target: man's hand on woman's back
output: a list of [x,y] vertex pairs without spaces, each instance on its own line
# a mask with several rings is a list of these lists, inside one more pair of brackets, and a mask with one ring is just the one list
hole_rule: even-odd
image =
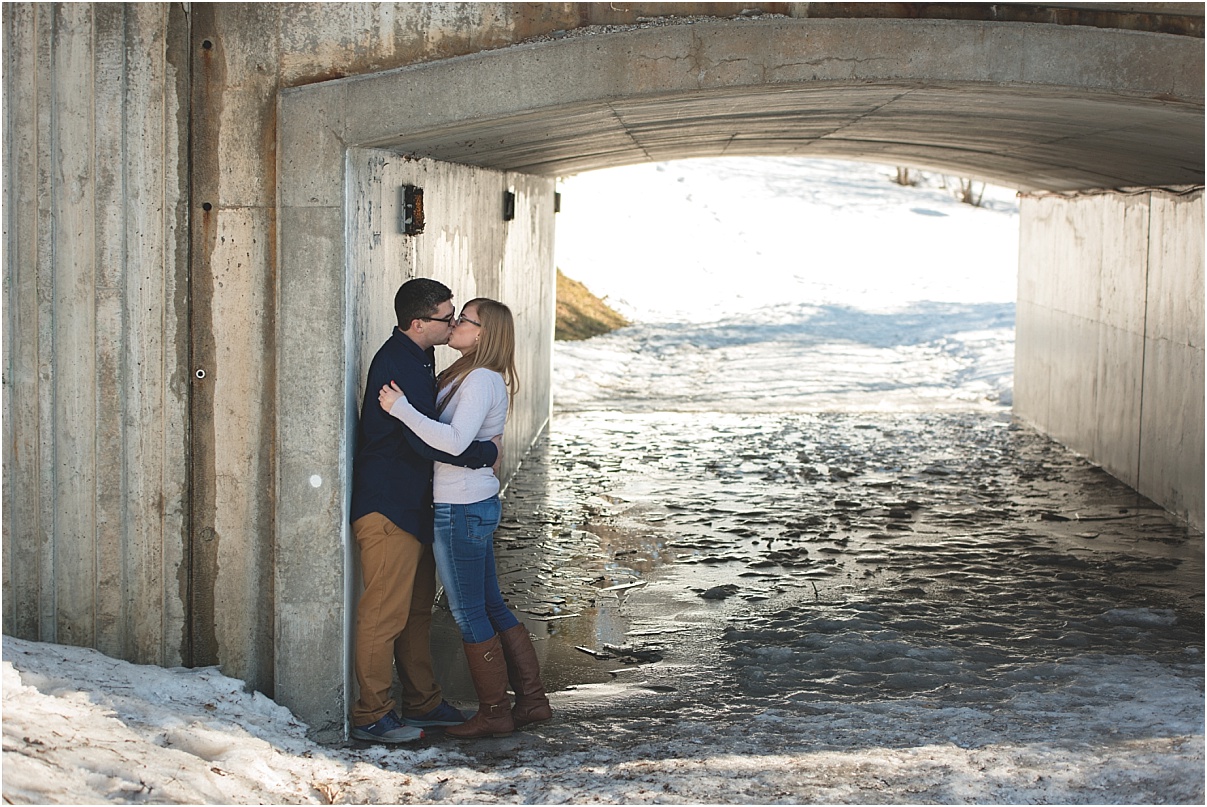
[[499,473],[502,457],[502,445],[503,435],[499,434],[491,438],[491,441],[494,442],[498,450],[498,455],[492,469],[497,478]]

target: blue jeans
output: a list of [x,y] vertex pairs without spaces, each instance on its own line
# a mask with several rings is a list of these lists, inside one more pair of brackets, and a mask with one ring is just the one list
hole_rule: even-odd
[[518,625],[519,621],[506,606],[498,585],[493,547],[493,535],[501,518],[501,503],[496,495],[488,499],[471,504],[435,504],[434,533],[434,552],[438,571],[448,597],[451,610],[466,643],[479,643],[488,640],[496,634]]

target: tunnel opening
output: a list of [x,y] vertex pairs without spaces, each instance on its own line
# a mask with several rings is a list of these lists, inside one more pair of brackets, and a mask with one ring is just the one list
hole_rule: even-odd
[[[1202,182],[1202,69],[1202,42],[1125,31],[942,21],[776,20],[677,26],[531,44],[283,91],[279,103],[280,334],[305,331],[313,337],[305,348],[283,339],[277,382],[285,390],[317,373],[346,383],[320,392],[304,408],[279,400],[280,453],[276,529],[277,556],[322,558],[323,568],[347,569],[347,462],[361,356],[368,346],[354,335],[363,326],[360,267],[373,249],[380,267],[399,265],[456,278],[466,264],[500,269],[466,278],[476,294],[529,301],[533,311],[553,309],[552,223],[557,200],[554,178],[594,169],[693,157],[788,154],[948,168],[1037,192],[1144,187]],[[312,576],[283,563],[278,569],[278,689],[303,693],[294,705],[328,731],[344,726],[343,710],[303,681],[346,682],[346,666],[287,649],[312,647],[317,634],[339,641],[350,604],[338,585],[316,592]],[[1036,367],[1046,385],[1037,391],[1053,420],[1119,417],[1104,425],[1140,431],[1131,409],[1060,399],[1061,385],[1094,395],[1102,368],[1079,381],[1082,362]],[[1128,344],[1127,363],[1143,353],[1146,338],[1072,311],[1033,308],[1052,345],[1105,344],[1100,331]],[[371,161],[384,160],[401,184],[423,186],[426,223],[419,242],[399,244],[386,222],[398,189],[379,184]],[[434,212],[439,194],[413,176],[426,172],[462,190],[445,196],[483,210],[442,231]],[[719,441],[709,484],[724,485],[729,473],[759,473],[760,460]],[[1110,195],[1103,206],[1081,205],[1100,231],[1109,231],[1116,204],[1127,217],[1123,235],[1139,244],[1137,206]],[[1168,217],[1171,234],[1202,212],[1201,200],[1175,210],[1156,189],[1139,199]],[[591,458],[592,445],[556,446],[572,465],[625,467],[626,456]],[[1067,229],[1036,230],[1044,261],[1064,265]],[[650,453],[652,461],[671,462],[692,448],[689,431]],[[486,260],[464,260],[478,224],[495,240]],[[538,435],[553,406],[545,399],[530,408],[529,432]],[[626,423],[606,420],[601,427],[616,445],[632,439]],[[319,473],[340,483],[318,493],[303,482]],[[1081,216],[1080,210],[1057,201],[1053,215]],[[579,494],[598,504],[589,473]],[[559,539],[572,525],[550,523],[547,535]],[[741,538],[751,526],[717,520]],[[514,218],[504,215],[502,199],[514,192]],[[1195,347],[1189,343],[1175,360],[1194,363]],[[308,428],[315,419],[338,425],[328,433]],[[959,433],[942,433],[933,443],[958,443]],[[1201,401],[1187,422],[1202,429]],[[1018,52],[1044,52],[1044,59],[1018,59]],[[1045,287],[1043,299],[1071,299]],[[1072,333],[1069,324],[1089,321],[1093,326]],[[683,412],[690,424],[700,425],[699,413]],[[462,183],[458,171],[481,179]],[[1138,442],[1127,432],[1117,443]]]
[[622,408],[748,411],[795,411],[983,408],[1008,411],[1011,403],[1013,330],[1017,277],[1018,209],[1014,190],[941,173],[858,162],[796,158],[709,158],[606,169],[562,179],[563,211],[557,216],[557,269],[613,302],[634,325],[613,342],[611,352],[588,358],[588,345],[563,344],[555,368],[555,410],[583,408],[595,397]]

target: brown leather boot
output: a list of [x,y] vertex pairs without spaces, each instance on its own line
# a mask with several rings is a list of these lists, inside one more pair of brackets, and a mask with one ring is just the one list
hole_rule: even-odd
[[516,728],[546,720],[552,716],[551,708],[540,677],[539,663],[526,626],[522,623],[499,634],[505,656],[509,682],[516,695],[516,702],[511,714]]
[[464,723],[446,728],[445,733],[450,736],[464,739],[509,735],[514,729],[507,689],[507,668],[500,639],[498,635],[484,642],[463,645],[472,679],[479,701],[479,709],[476,715]]

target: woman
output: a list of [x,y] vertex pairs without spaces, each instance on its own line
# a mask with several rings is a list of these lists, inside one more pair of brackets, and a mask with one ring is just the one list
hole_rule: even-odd
[[[498,586],[492,538],[500,519],[499,481],[492,468],[470,469],[437,462],[434,467],[435,536],[434,552],[439,573],[463,639],[463,645],[479,701],[479,712],[465,723],[445,729],[447,734],[463,738],[506,735],[517,727],[548,719],[552,712],[540,678],[538,660],[526,628],[506,606]],[[462,355],[437,378],[437,421],[421,415],[392,382],[378,393],[381,406],[434,448],[457,456],[474,440],[500,437],[517,384],[514,362],[515,335],[512,314],[506,305],[483,297],[466,302],[447,343]],[[514,708],[509,708],[508,682],[517,696]]]

